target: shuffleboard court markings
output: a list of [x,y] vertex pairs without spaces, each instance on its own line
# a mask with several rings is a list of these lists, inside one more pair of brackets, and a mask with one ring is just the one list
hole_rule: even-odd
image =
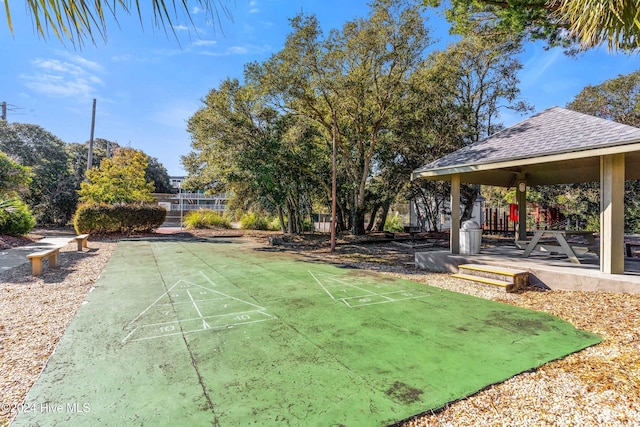
[[413,289],[399,289],[395,286],[387,286],[361,278],[346,277],[332,274],[320,273],[314,273],[309,270],[309,273],[323,290],[334,300],[340,301],[349,307],[355,307],[372,305],[376,304],[393,303],[401,301],[431,296],[430,292]]
[[[170,288],[133,319],[124,329],[129,332],[122,342],[145,340],[175,335],[186,334],[210,330],[222,329],[270,320],[276,317],[267,313],[265,308],[253,303],[228,295],[216,290],[185,280],[179,280]],[[209,278],[202,274],[210,284],[215,285]]]

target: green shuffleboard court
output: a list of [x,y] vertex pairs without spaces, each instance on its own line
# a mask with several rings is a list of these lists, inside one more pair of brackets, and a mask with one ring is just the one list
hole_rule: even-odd
[[92,292],[75,317],[11,426],[312,426],[380,426],[393,424],[472,394],[490,385],[602,341],[597,337],[553,316],[368,272],[257,250],[243,240],[183,241],[177,240],[121,241]]

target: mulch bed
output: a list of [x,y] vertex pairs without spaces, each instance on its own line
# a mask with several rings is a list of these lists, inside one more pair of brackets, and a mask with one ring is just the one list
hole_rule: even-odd
[[38,234],[30,234],[26,236],[16,236],[4,235],[0,234],[0,250],[8,249],[10,248],[22,246],[32,243],[39,240],[43,238],[43,236]]

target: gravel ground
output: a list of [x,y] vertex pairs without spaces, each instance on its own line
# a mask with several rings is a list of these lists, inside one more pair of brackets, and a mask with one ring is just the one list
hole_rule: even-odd
[[[448,405],[440,411],[420,415],[400,425],[407,426],[622,426],[640,425],[640,295],[566,291],[540,291],[532,288],[514,295],[451,277],[447,274],[426,273],[412,268],[413,250],[391,244],[370,244],[342,241],[334,255],[321,241],[305,244],[295,241],[281,246],[270,246],[271,250],[291,252],[294,256],[348,264],[451,290],[554,314],[585,330],[599,334],[606,339],[603,343],[487,388],[468,398]],[[15,410],[39,375],[67,326],[99,275],[115,247],[115,242],[90,240],[88,252],[78,253],[70,244],[60,252],[60,269],[46,269],[40,278],[31,277],[29,265],[20,266],[0,278],[0,425],[5,425],[15,414]],[[244,236],[253,238],[257,245],[268,245],[268,235],[252,233]],[[201,237],[213,233],[193,233]]]
[[15,415],[17,409],[25,398],[28,391],[40,374],[69,323],[99,276],[115,247],[115,242],[95,242],[89,241],[89,251],[77,252],[74,244],[70,244],[61,250],[58,259],[59,268],[53,269],[45,268],[42,275],[37,278],[31,275],[31,263],[23,264],[0,276],[0,426],[6,425]]

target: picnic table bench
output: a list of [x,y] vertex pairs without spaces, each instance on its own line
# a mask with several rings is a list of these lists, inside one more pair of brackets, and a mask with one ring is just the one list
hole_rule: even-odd
[[[536,230],[533,238],[529,243],[528,241],[518,242],[524,247],[525,251],[523,257],[529,257],[534,250],[543,251],[553,253],[565,254],[574,264],[580,264],[577,254],[581,255],[589,251],[598,252],[600,247],[595,240],[593,232],[576,230]],[[566,237],[579,237],[584,240],[584,244],[571,244],[567,241]],[[548,241],[542,240],[544,236],[553,238],[554,240]]]

